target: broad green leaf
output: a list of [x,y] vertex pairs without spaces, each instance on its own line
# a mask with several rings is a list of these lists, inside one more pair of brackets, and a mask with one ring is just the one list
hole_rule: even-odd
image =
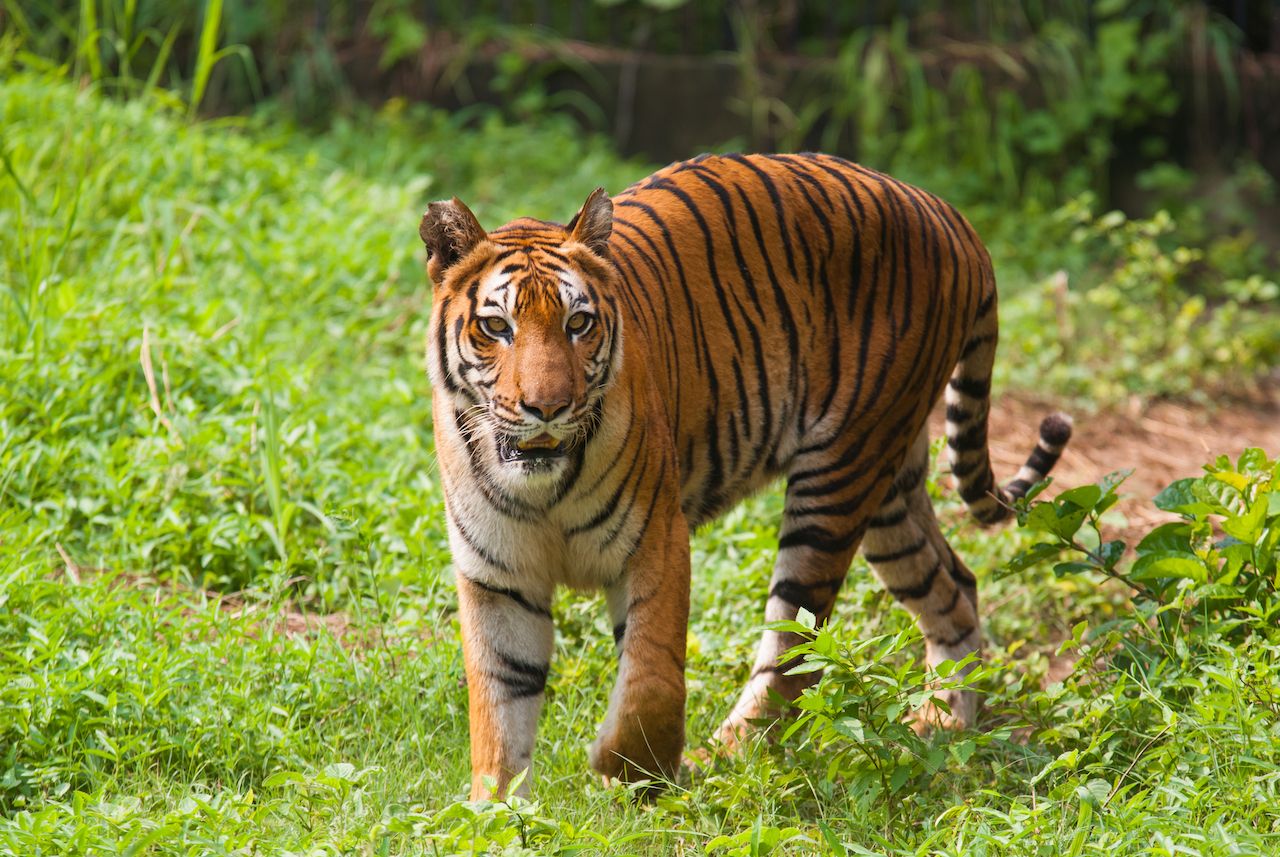
[[1208,581],[1209,573],[1203,561],[1198,557],[1188,554],[1178,554],[1171,552],[1163,552],[1144,555],[1137,560],[1127,576],[1134,580],[1143,580],[1167,578],[1180,579],[1187,579],[1202,583]]
[[1269,469],[1270,463],[1263,450],[1255,447],[1249,447],[1241,454],[1237,462],[1236,469],[1240,472],[1257,472],[1264,473]]
[[1056,503],[1070,503],[1082,509],[1091,510],[1102,496],[1102,489],[1097,485],[1085,485],[1062,492],[1056,499]]
[[1065,541],[1072,540],[1084,522],[1089,512],[1087,508],[1072,508],[1065,505],[1057,507],[1058,516],[1053,529],[1051,531]]
[[1191,552],[1190,539],[1191,527],[1185,522],[1171,522],[1161,525],[1148,533],[1139,543],[1136,548],[1138,555],[1160,551]]
[[1242,514],[1245,510],[1245,503],[1240,491],[1232,485],[1220,479],[1211,476],[1195,481],[1192,490],[1200,501],[1215,507],[1213,511],[1218,514],[1231,515]]
[[1098,485],[1106,495],[1112,495],[1135,471],[1131,468],[1121,469],[1110,473],[1101,480]]
[[863,722],[857,718],[847,717],[836,720],[832,725],[837,732],[855,741],[860,743],[865,740],[865,730]]
[[1241,492],[1245,491],[1248,487],[1249,483],[1247,476],[1231,471],[1219,470],[1211,474],[1213,478],[1225,483]]
[[976,743],[972,740],[967,739],[949,744],[949,751],[952,756],[960,765],[964,765],[972,756],[976,749]]
[[1035,532],[1042,532],[1056,535],[1058,524],[1058,515],[1053,504],[1046,502],[1033,506],[1027,516],[1025,527]]
[[899,765],[893,772],[890,778],[890,791],[894,793],[898,792],[907,783],[911,776],[912,772],[911,768],[906,765]]
[[1252,545],[1258,538],[1262,531],[1267,511],[1268,504],[1261,499],[1254,502],[1246,514],[1228,518],[1222,522],[1221,526],[1224,532],[1238,539],[1242,542]]
[[1156,495],[1153,501],[1157,508],[1165,511],[1176,512],[1185,506],[1197,502],[1197,499],[1193,492],[1192,485],[1200,480],[1193,478],[1183,478],[1172,483]]

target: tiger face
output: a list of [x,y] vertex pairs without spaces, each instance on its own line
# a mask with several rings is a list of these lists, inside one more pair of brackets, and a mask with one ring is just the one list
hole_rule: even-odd
[[451,397],[453,414],[471,457],[489,479],[513,491],[557,484],[577,467],[581,449],[598,422],[600,404],[620,362],[620,323],[610,291],[615,274],[606,254],[612,204],[600,190],[567,227],[523,218],[487,234],[460,200],[431,204],[419,230],[431,256],[428,271],[436,287],[427,361],[434,387]]

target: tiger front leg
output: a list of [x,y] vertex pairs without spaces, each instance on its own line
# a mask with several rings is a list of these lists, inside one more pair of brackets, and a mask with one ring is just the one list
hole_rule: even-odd
[[[535,592],[501,585],[459,568],[457,578],[465,664],[468,686],[472,780],[471,796],[474,801],[504,794],[513,778],[530,766],[539,713],[542,705],[554,635],[549,592]],[[527,796],[531,779],[526,777],[518,791]],[[492,791],[485,783],[488,777],[494,782]]]
[[678,507],[661,522],[656,514],[649,519],[649,528],[620,579],[606,590],[620,662],[605,721],[590,749],[591,766],[608,781],[672,780],[678,770],[684,743],[685,709],[685,662],[690,583],[689,532]]

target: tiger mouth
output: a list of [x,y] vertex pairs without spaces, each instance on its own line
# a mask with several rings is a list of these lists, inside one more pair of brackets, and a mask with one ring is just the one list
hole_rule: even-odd
[[497,441],[498,455],[503,462],[520,462],[530,464],[549,464],[565,456],[568,450],[568,444],[545,433],[532,438],[521,440],[508,436],[500,436]]

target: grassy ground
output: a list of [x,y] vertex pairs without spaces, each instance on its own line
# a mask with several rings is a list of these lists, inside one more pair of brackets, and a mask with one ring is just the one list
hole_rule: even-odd
[[[0,850],[11,854],[892,853],[948,854],[1273,853],[1280,844],[1280,740],[1274,708],[1231,677],[1250,674],[1265,688],[1280,661],[1271,643],[1168,650],[1121,674],[1085,656],[1074,672],[1052,657],[1059,643],[1101,632],[1133,611],[1126,589],[1036,568],[1014,577],[991,574],[1031,540],[1017,529],[980,533],[941,497],[956,547],[982,574],[992,669],[987,734],[885,745],[913,760],[909,784],[877,785],[855,743],[803,736],[716,765],[651,805],[599,786],[585,760],[612,675],[612,641],[600,600],[565,594],[555,604],[559,636],[538,749],[537,805],[467,805],[466,698],[439,493],[431,452],[429,386],[420,360],[429,300],[415,228],[424,200],[458,193],[491,225],[520,213],[563,220],[595,185],[615,190],[648,172],[566,126],[457,128],[440,116],[370,115],[312,136],[264,119],[191,124],[159,103],[114,102],[60,80],[15,73],[0,82],[0,302]],[[744,679],[762,611],[781,501],[768,492],[697,535],[689,669],[691,742],[707,738]],[[835,620],[839,646],[911,630],[859,560]],[[877,649],[891,675],[866,697],[893,705],[919,642],[890,639]],[[881,710],[864,725],[886,727],[895,719]]]

